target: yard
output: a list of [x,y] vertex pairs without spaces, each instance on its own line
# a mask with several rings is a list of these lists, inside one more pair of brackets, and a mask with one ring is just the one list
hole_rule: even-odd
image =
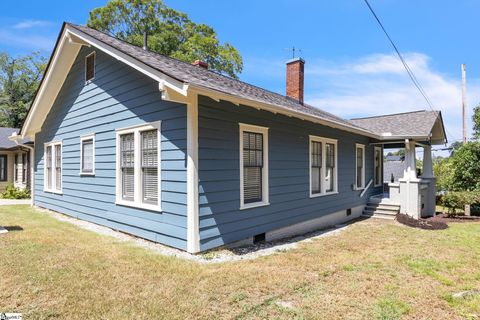
[[282,252],[255,260],[203,265],[159,254],[110,237],[95,234],[31,209],[27,206],[0,207],[0,225],[9,227],[10,233],[0,235],[0,312],[22,312],[25,319],[61,318],[66,319],[122,319],[133,318],[198,319],[245,319],[260,318],[297,319],[395,319],[399,318],[432,319],[480,318],[480,296],[456,299],[451,295],[462,290],[480,289],[480,223],[453,223],[448,230],[430,231],[409,228],[395,222],[371,219],[355,223],[338,235],[317,239],[294,250]]

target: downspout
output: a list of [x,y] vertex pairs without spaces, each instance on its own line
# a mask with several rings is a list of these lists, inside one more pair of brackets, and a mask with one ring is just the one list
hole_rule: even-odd
[[35,151],[34,147],[22,144],[19,143],[20,136],[15,132],[9,138],[10,140],[15,142],[18,146],[21,146],[27,148],[30,152],[30,186],[31,204],[29,204],[33,207],[34,205],[35,187],[35,183],[34,176],[35,178],[34,171],[34,155]]

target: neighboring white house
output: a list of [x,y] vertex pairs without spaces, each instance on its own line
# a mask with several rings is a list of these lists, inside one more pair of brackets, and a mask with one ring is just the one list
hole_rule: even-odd
[[[4,128],[0,127],[0,192],[4,192],[7,185],[11,184],[22,189],[30,186],[29,151],[27,147],[23,145],[18,145],[7,138],[12,135],[13,132],[18,132],[19,129],[13,128]],[[24,141],[22,142],[28,145],[28,141]]]

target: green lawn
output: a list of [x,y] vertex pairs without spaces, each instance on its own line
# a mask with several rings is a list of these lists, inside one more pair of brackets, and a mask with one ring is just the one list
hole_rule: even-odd
[[164,256],[106,236],[102,236],[56,220],[44,213],[38,213],[26,206],[0,207],[0,225],[23,228],[0,236],[0,312],[22,312],[25,319],[133,319],[271,319],[448,319],[480,317],[480,296],[456,301],[451,294],[463,290],[480,289],[480,224],[453,223],[448,230],[428,231],[408,228],[391,221],[367,220],[353,224],[339,235],[317,239],[290,251],[282,252],[255,260],[205,265]]

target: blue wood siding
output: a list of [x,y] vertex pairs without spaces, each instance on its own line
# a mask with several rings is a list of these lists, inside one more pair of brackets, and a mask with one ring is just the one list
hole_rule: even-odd
[[[83,48],[78,55],[54,104],[35,140],[35,201],[36,205],[100,224],[181,249],[186,249],[186,200],[186,106],[161,100],[161,95],[157,83],[130,67],[96,49],[96,72],[94,81],[85,85],[84,63],[85,57],[93,48]],[[159,120],[163,121],[161,125],[162,213],[115,205],[116,129]],[[43,192],[44,160],[44,143],[58,140],[63,141],[63,195]],[[80,136],[95,132],[95,177],[80,176]]]
[[[243,106],[238,106],[225,102],[218,103],[206,97],[200,97],[199,102],[199,202],[201,251],[214,247],[331,213],[365,204],[370,195],[381,192],[381,188],[370,188],[363,198],[358,197],[361,191],[353,191],[352,186],[355,182],[355,151],[356,143],[365,144],[366,165],[365,178],[366,183],[373,178],[374,166],[374,149],[369,138],[309,122]],[[269,184],[270,206],[240,210],[239,149],[239,123],[269,127]],[[338,140],[338,194],[312,198],[309,195],[309,134]]]

